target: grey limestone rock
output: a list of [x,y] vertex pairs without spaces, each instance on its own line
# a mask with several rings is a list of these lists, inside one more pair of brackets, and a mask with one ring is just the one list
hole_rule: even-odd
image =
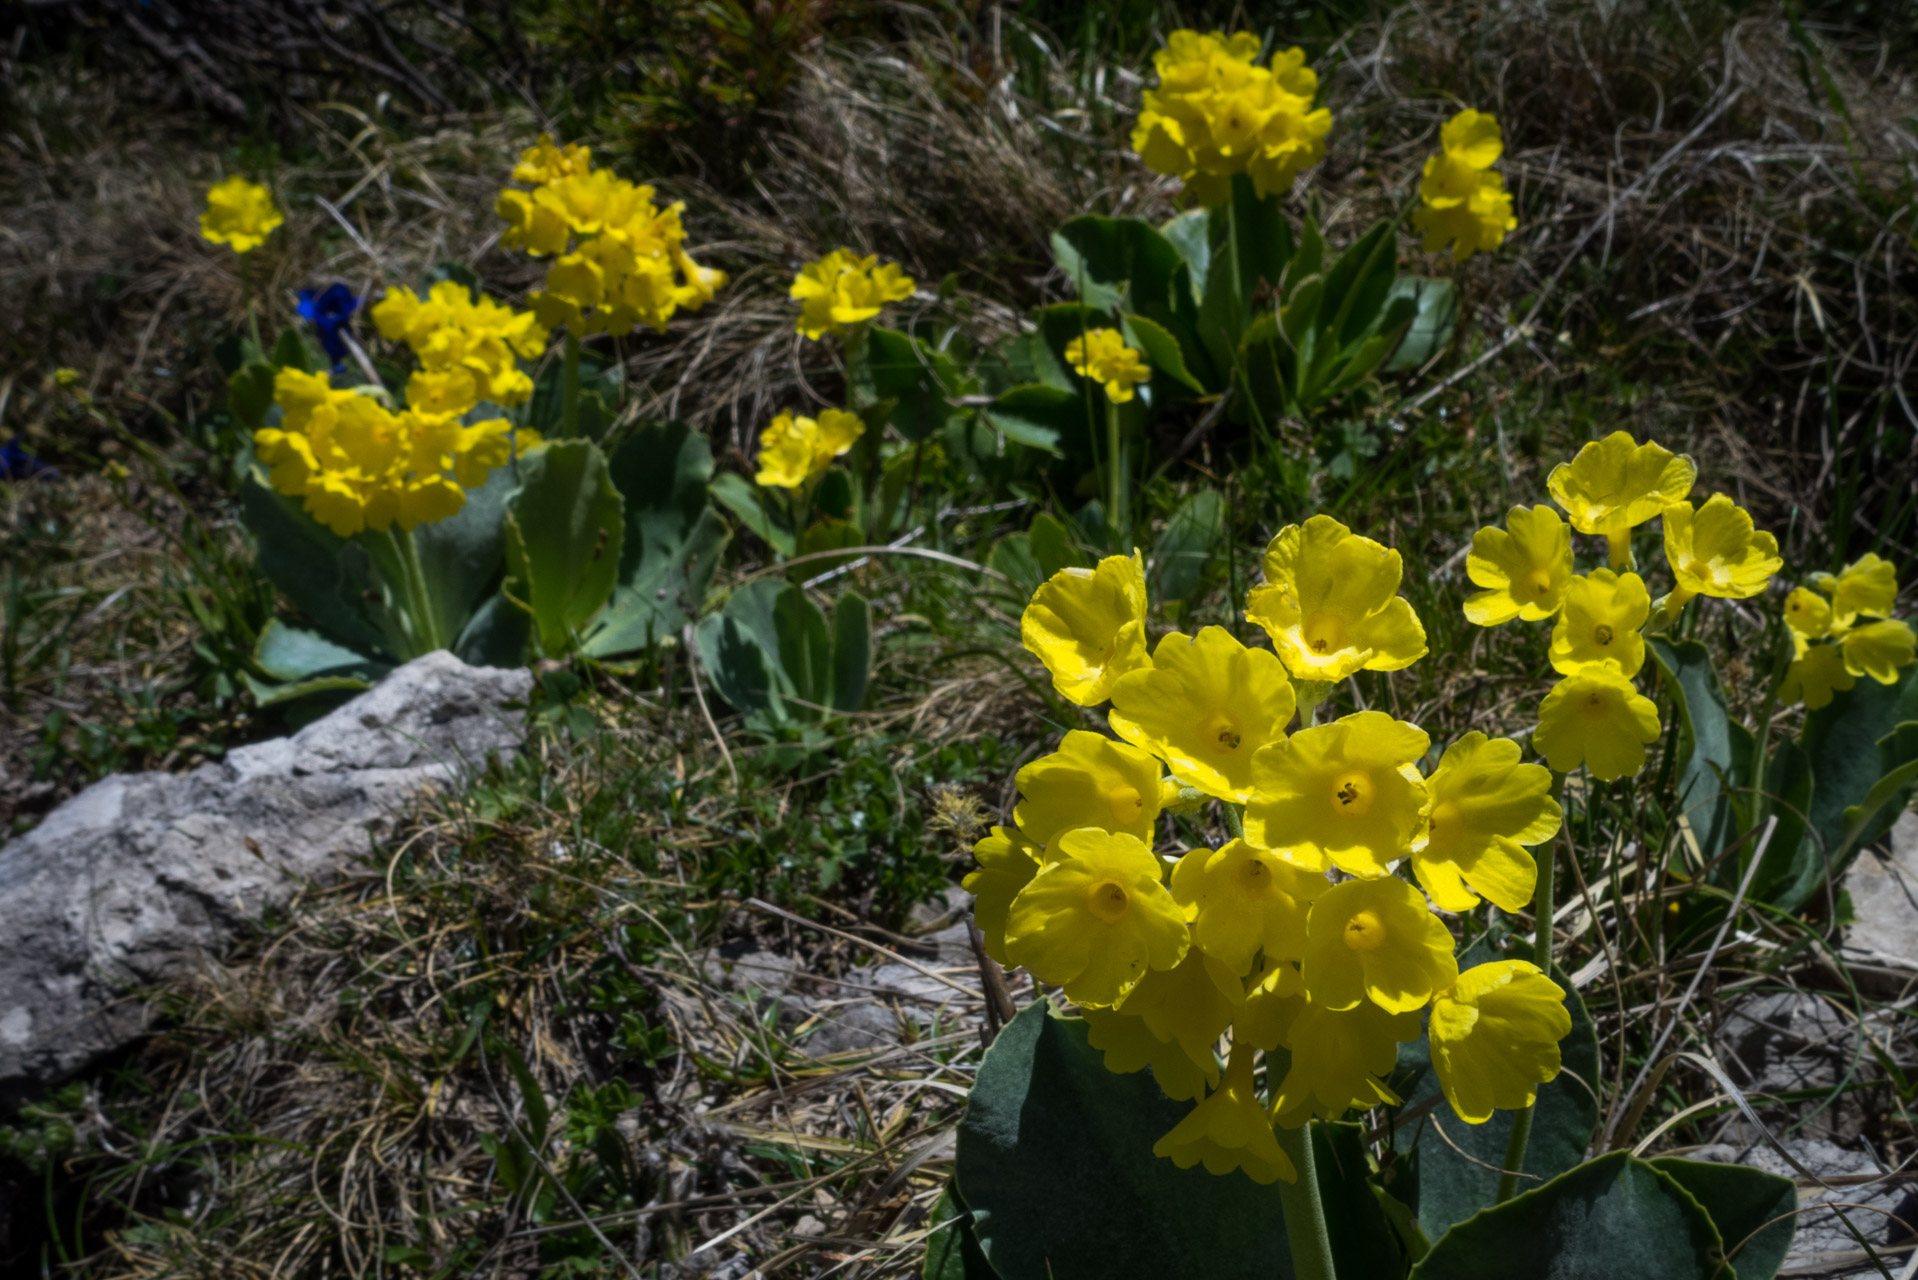
[[300,886],[326,880],[369,849],[376,829],[418,792],[486,759],[518,752],[523,716],[506,705],[530,690],[528,672],[472,667],[440,651],[398,668],[383,683],[288,737],[244,747],[187,774],[114,775],[57,808],[36,829],[0,848],[0,1101],[19,1097],[129,1043],[148,1027],[150,1012],[138,997],[144,987],[185,973],[232,938],[244,921],[288,900]]

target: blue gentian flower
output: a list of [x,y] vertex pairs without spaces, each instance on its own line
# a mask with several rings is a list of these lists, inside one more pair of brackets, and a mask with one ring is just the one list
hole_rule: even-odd
[[4,446],[0,446],[0,480],[29,480],[44,476],[57,479],[59,473],[56,469],[25,450],[18,435],[8,439]]
[[347,355],[346,335],[350,328],[352,317],[360,305],[360,298],[343,282],[336,282],[323,291],[300,290],[299,294],[298,313],[314,326],[323,349],[332,362],[336,371],[342,367]]

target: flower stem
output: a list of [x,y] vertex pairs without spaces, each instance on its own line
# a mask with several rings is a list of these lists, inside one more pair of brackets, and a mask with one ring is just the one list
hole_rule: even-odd
[[259,358],[263,359],[267,356],[262,342],[258,321],[256,304],[252,295],[251,272],[247,255],[240,256],[240,269],[243,303],[247,316],[250,336]]
[[564,339],[562,406],[562,438],[575,440],[579,435],[580,359],[580,340],[569,326]]
[[439,621],[414,534],[412,530],[402,530],[394,535],[408,582],[409,612],[412,616],[414,632],[423,646],[421,653],[431,652],[447,647],[445,639],[440,633]]
[[1118,407],[1108,397],[1106,406],[1108,459],[1107,464],[1109,473],[1107,523],[1111,538],[1111,549],[1114,554],[1125,555],[1130,553],[1130,526],[1121,441],[1120,417]]
[[1309,1122],[1296,1129],[1274,1126],[1278,1144],[1297,1170],[1296,1182],[1279,1181],[1281,1204],[1293,1262],[1293,1271],[1298,1280],[1335,1280],[1335,1272],[1322,1200],[1315,1169]]
[[[1551,976],[1554,945],[1553,932],[1556,840],[1549,842],[1539,860],[1535,904],[1535,933],[1533,961],[1544,974]],[[1503,1203],[1516,1193],[1535,1113],[1535,1104],[1514,1113],[1513,1122],[1497,1191],[1496,1202]],[[1566,775],[1553,771],[1552,798],[1562,801]]]

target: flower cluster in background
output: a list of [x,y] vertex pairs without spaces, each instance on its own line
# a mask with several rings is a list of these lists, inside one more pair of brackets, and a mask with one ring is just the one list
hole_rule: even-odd
[[486,400],[508,407],[523,403],[533,394],[533,380],[519,367],[516,357],[535,358],[545,351],[550,334],[533,313],[514,310],[453,280],[433,284],[424,299],[407,287],[391,288],[371,312],[382,338],[406,343],[422,366],[408,378],[407,402],[414,410],[439,414],[464,414]]
[[760,437],[759,468],[755,481],[762,486],[799,490],[825,474],[835,458],[846,453],[864,432],[864,423],[856,414],[836,409],[825,409],[818,418],[797,417],[789,412],[779,414]]
[[234,174],[214,185],[207,193],[207,206],[200,216],[199,225],[202,237],[210,242],[226,245],[243,255],[262,245],[271,232],[283,224],[284,218],[265,187]]
[[1160,84],[1145,93],[1131,145],[1151,169],[1183,179],[1187,193],[1209,207],[1228,199],[1232,175],[1246,173],[1261,196],[1288,191],[1297,173],[1320,160],[1333,120],[1330,110],[1313,107],[1319,84],[1298,47],[1275,53],[1266,67],[1256,64],[1262,45],[1257,35],[1181,30],[1170,33],[1166,48],[1154,55]]
[[1423,234],[1423,250],[1434,253],[1449,246],[1456,261],[1463,262],[1477,252],[1494,250],[1517,224],[1510,194],[1504,189],[1502,176],[1491,168],[1503,154],[1503,139],[1497,120],[1490,114],[1467,109],[1454,116],[1441,129],[1441,151],[1426,160],[1419,185],[1421,205],[1413,214],[1413,227]]
[[549,329],[565,325],[575,334],[604,333],[624,336],[643,323],[662,333],[677,309],[699,310],[727,280],[724,272],[699,266],[685,250],[681,202],[659,207],[651,186],[638,185],[592,166],[589,149],[576,144],[560,149],[546,135],[524,152],[513,178],[535,185],[531,191],[502,190],[495,211],[510,225],[502,241],[536,256],[555,256],[543,290],[530,298],[541,323]]
[[1851,689],[1859,677],[1867,676],[1884,684],[1896,683],[1898,671],[1918,659],[1918,637],[1909,623],[1889,617],[1899,593],[1893,563],[1869,553],[1837,574],[1821,573],[1812,578],[1812,588],[1797,587],[1787,596],[1784,611],[1795,653],[1781,690],[1782,699],[1816,709],[1829,704],[1835,692]]
[[815,340],[877,317],[885,305],[911,296],[916,286],[897,264],[878,265],[877,256],[859,256],[843,246],[818,260],[804,264],[791,285],[789,295],[802,304],[795,330],[806,338]]

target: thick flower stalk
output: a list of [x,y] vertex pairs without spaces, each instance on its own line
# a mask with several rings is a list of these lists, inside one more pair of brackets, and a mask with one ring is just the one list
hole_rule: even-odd
[[1456,262],[1464,262],[1478,252],[1494,250],[1517,225],[1510,194],[1504,189],[1502,176],[1490,167],[1502,157],[1504,139],[1493,115],[1468,109],[1456,115],[1441,128],[1441,150],[1426,160],[1419,186],[1420,206],[1413,214],[1413,227],[1422,234],[1424,251],[1437,252],[1449,246]]

